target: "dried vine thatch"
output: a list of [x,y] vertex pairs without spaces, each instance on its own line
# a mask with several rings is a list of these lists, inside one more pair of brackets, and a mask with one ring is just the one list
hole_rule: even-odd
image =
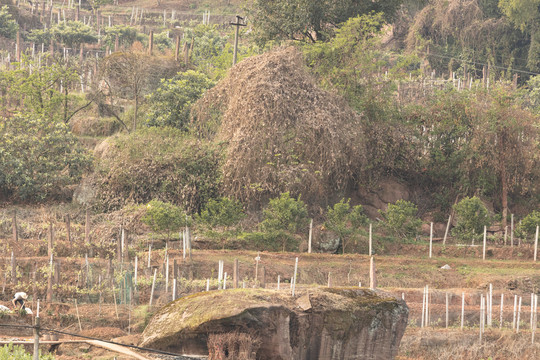
[[361,133],[360,116],[350,109],[344,100],[333,94],[318,88],[305,70],[301,56],[295,48],[287,47],[245,60],[233,67],[227,77],[201,99],[194,109],[194,115],[200,124],[214,121],[216,109],[221,113],[221,123],[217,135],[217,141],[225,141],[228,145],[223,171],[223,184],[225,193],[252,204],[260,203],[284,191],[289,191],[295,195],[301,194],[303,199],[311,203],[325,204],[329,193],[342,193],[354,186],[364,160],[364,147]]

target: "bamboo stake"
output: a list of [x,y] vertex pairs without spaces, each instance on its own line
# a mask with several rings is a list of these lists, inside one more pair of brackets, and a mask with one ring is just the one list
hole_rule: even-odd
[[535,295],[534,298],[534,317],[533,321],[532,338],[532,342],[534,345],[535,338],[535,334],[537,326],[537,309],[538,295]]
[[277,290],[280,290],[280,275],[278,275],[277,282]]
[[488,227],[484,226],[483,243],[483,261],[485,261],[486,249],[486,244],[487,232],[487,228]]
[[157,273],[157,269],[158,268],[154,269],[154,273],[152,285],[150,298],[149,303],[149,307],[153,306],[152,305],[153,298],[155,286],[156,277]]
[[431,222],[430,225],[430,235],[429,252],[429,258],[432,258],[432,251],[433,235],[433,222]]
[[15,243],[18,242],[18,229],[17,222],[16,211],[14,211],[13,214],[12,222],[13,240]]
[[80,331],[82,332],[82,328],[79,314],[77,302],[77,299],[75,299],[76,314],[77,314],[78,323]]
[[113,283],[113,290],[112,288],[113,295],[113,299],[115,307],[115,311],[117,319],[119,319],[118,309],[116,297],[114,285]]
[[511,231],[510,235],[511,245],[512,249],[514,247],[514,243],[513,239],[514,233],[514,216],[515,215],[511,214]]
[[137,282],[138,266],[138,256],[135,257],[134,268],[134,283],[135,289],[137,286]]
[[493,287],[491,283],[489,285],[489,296],[488,315],[488,327],[491,327],[492,325],[492,305],[493,291]]
[[313,219],[311,219],[310,222],[309,230],[308,245],[308,253],[311,253],[312,251],[312,235],[313,223]]
[[446,322],[445,320],[446,325],[445,328],[448,328],[449,316],[449,299],[448,292],[446,292],[446,311],[445,315]]
[[422,306],[421,323],[421,328],[425,327],[424,326],[425,309],[426,297],[426,287],[424,287],[423,291]]
[[426,326],[427,328],[430,324],[430,304],[429,285],[426,285],[426,317],[425,315],[426,322]]
[[166,275],[165,273],[166,279],[166,292],[168,292],[169,280],[169,257],[167,254],[166,261]]
[[483,328],[483,326],[485,318],[484,314],[485,300],[483,294],[481,296],[480,312],[480,316],[479,335],[479,339],[480,343],[482,342]]
[[534,293],[531,293],[531,298],[530,315],[530,326],[531,332],[533,329],[534,311]]
[[516,329],[516,333],[519,333],[520,313],[521,311],[522,297],[519,297],[519,301],[517,317]]
[[370,289],[373,290],[377,287],[376,271],[375,266],[374,258],[372,255],[370,258]]
[[298,257],[296,257],[294,271],[294,275],[292,281],[292,295],[294,298],[295,294],[296,280],[297,275],[298,261]]
[[461,315],[461,330],[463,330],[464,324],[464,315],[465,297],[464,292],[462,292],[462,298]]
[[537,259],[538,244],[539,232],[539,226],[536,226],[535,242],[534,247],[534,260],[536,263]]
[[443,240],[443,247],[446,243],[447,235],[448,235],[449,229],[451,222],[451,215],[450,213],[446,228]]
[[503,323],[503,315],[504,299],[504,295],[502,292],[501,296],[500,309],[500,321],[499,328],[502,329]]
[[517,306],[517,295],[514,295],[514,303],[513,318],[513,322],[512,329],[514,329],[516,328],[516,324]]

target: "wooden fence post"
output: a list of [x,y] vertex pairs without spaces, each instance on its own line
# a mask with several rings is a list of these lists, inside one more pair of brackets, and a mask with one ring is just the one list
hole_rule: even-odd
[[180,37],[178,36],[176,36],[175,54],[175,61],[178,62],[179,56],[180,41]]
[[53,276],[53,260],[51,256],[50,260],[49,269],[49,273],[47,285],[47,290],[46,301],[50,303],[52,302]]
[[504,293],[501,293],[500,310],[500,318],[499,329],[502,329],[503,323],[503,318],[504,300]]
[[451,215],[450,213],[446,228],[443,240],[443,246],[445,246],[449,229],[451,222]]
[[519,333],[520,320],[520,316],[522,301],[522,297],[519,297],[519,302],[517,316],[516,329],[516,333]]
[[233,278],[233,288],[238,288],[239,272],[239,263],[237,258],[235,259],[234,259]]
[[445,324],[446,324],[445,328],[448,328],[449,316],[449,295],[447,291],[446,293],[446,303],[445,320]]
[[513,239],[514,233],[514,214],[511,214],[511,231],[510,236],[511,246],[513,249],[514,243]]
[[370,223],[369,226],[369,254],[367,254],[371,257],[373,255],[372,248],[372,223]]
[[431,222],[430,225],[430,234],[429,251],[429,258],[432,258],[432,253],[433,235],[433,222]]
[[48,241],[48,256],[50,259],[53,253],[54,245],[54,232],[53,225],[52,221],[49,222]]
[[370,258],[370,289],[374,290],[377,286],[376,271],[375,265],[374,258],[372,255]]
[[32,292],[34,302],[38,297],[37,290],[37,264],[35,261],[34,263],[32,277]]
[[13,213],[12,224],[13,236],[13,240],[14,242],[18,242],[18,230],[17,223],[16,210],[14,210]]
[[[120,263],[124,262],[123,261],[122,252],[122,239],[120,238],[117,239],[116,254],[117,262]],[[120,229],[120,232],[122,232],[122,229]]]
[[157,267],[154,271],[153,279],[151,291],[149,302],[149,307],[151,308],[153,300],[154,291],[155,287],[155,284],[157,272]]
[[537,259],[538,246],[539,230],[539,226],[536,226],[535,242],[534,245],[534,260],[536,263]]
[[484,226],[483,241],[483,261],[485,261],[486,251],[486,244],[487,232],[487,228],[488,227]]
[[312,235],[313,223],[313,219],[311,219],[310,222],[309,230],[308,245],[308,253],[311,253],[312,251]]
[[90,218],[88,209],[86,209],[85,214],[85,243],[87,243],[87,245],[90,241]]
[[150,30],[149,38],[148,53],[150,55],[152,55],[153,51],[153,30]]
[[66,229],[67,239],[71,244],[71,223],[70,214],[67,214],[66,219]]
[[463,330],[464,322],[464,315],[465,299],[465,295],[463,291],[462,293],[462,298],[461,315],[461,330]]
[[16,284],[17,283],[16,272],[16,267],[17,267],[16,263],[16,259],[13,250],[11,253],[11,280],[12,284]]
[[60,267],[60,262],[58,259],[55,263],[54,268],[54,284],[59,285],[61,281],[60,275],[60,271],[61,265]]
[[16,57],[17,62],[20,62],[21,60],[21,46],[22,44],[21,39],[21,35],[19,29],[16,34],[16,44],[17,48]]
[[296,285],[297,279],[296,281],[297,276],[298,262],[298,257],[296,257],[294,271],[292,282],[292,295],[294,298]]

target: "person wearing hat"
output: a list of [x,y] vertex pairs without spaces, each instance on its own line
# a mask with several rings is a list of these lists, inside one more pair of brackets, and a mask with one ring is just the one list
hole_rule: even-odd
[[20,304],[20,308],[25,308],[24,303],[25,305],[25,300],[27,299],[28,295],[24,292],[17,292],[16,294],[15,292],[14,298],[12,301],[14,308],[17,309],[17,304]]

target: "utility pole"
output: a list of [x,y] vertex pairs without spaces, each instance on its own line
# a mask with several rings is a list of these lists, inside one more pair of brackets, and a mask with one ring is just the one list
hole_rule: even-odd
[[230,25],[236,26],[235,33],[234,49],[233,58],[233,66],[236,64],[237,60],[237,52],[238,45],[239,27],[242,26],[247,26],[244,22],[243,24],[244,18],[239,16],[240,15],[236,15],[236,23],[231,22]]

